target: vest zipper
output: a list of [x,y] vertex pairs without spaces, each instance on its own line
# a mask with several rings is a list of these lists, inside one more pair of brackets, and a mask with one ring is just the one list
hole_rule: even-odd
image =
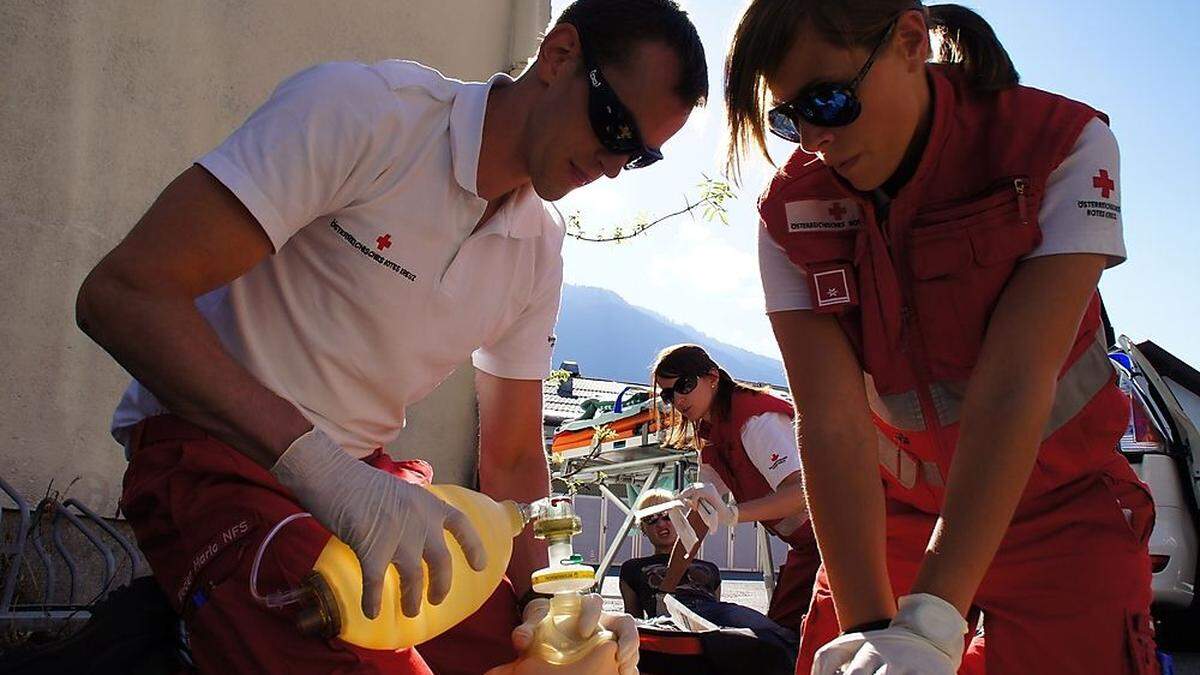
[[[897,264],[892,242],[887,240],[887,252],[899,281],[902,299],[901,314],[901,350],[909,356],[915,377],[915,388],[924,424],[924,431],[931,435],[937,455],[933,459],[936,464],[937,457],[950,456],[943,447],[944,441],[941,435],[942,424],[938,417],[931,391],[931,377],[925,357],[925,344],[917,323],[913,318],[914,312],[912,308],[910,269]],[[1020,184],[1018,194],[1023,205],[1024,180],[1018,178],[1013,185]],[[886,232],[886,222],[880,226]]]
[[[951,457],[952,453],[944,447],[945,441],[941,433],[944,427],[938,416],[932,393],[932,376],[929,370],[926,358],[926,346],[916,321],[911,320],[913,313],[910,300],[911,280],[906,267],[901,280],[901,289],[905,304],[902,308],[902,348],[909,353],[916,376],[917,384],[916,391],[924,420],[925,431],[930,433],[938,456],[934,458],[936,464],[938,457]],[[1029,225],[1029,218],[1027,199],[1028,180],[1024,178],[1014,178],[1012,184],[1016,194],[1019,214],[1023,224]],[[915,335],[915,345],[910,346],[907,340],[910,330]]]
[[[941,433],[944,426],[939,418],[932,394],[932,378],[925,358],[926,348],[923,337],[916,322],[912,320],[911,302],[909,296],[911,285],[908,270],[904,270],[901,289],[905,304],[902,308],[902,347],[909,352],[915,372],[917,383],[916,389],[925,424],[925,431],[930,433],[938,456],[934,458],[936,465],[938,457],[951,457],[952,453],[944,447],[945,441]],[[1025,178],[1015,178],[1012,183],[1017,197],[1019,214],[1023,224],[1028,225],[1029,221],[1027,202],[1027,191],[1028,183]],[[908,349],[907,338],[910,329],[915,335],[915,348]]]
[[[914,313],[909,302],[907,287],[902,292],[905,301],[901,308],[901,349],[908,357],[915,376],[914,388],[924,424],[922,430],[931,437],[935,454],[932,458],[920,457],[919,462],[923,465],[930,461],[941,469],[939,458],[951,456],[943,446],[945,442],[941,432],[943,427],[932,396],[931,385],[932,377],[929,372],[925,358],[925,346],[922,333],[913,317]],[[941,497],[935,497],[937,506],[941,510]],[[923,475],[918,481],[926,481]],[[933,486],[929,484],[929,489],[933,493]]]
[[1023,178],[1015,178],[1013,184],[1017,197],[1019,213],[1021,218],[1022,224],[1029,225],[1029,220],[1027,208],[1027,201],[1026,197],[1027,181]]

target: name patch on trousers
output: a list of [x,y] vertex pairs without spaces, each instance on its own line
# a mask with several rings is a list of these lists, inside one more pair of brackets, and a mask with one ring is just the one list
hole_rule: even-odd
[[179,587],[177,594],[177,601],[182,607],[195,582],[196,575],[216,557],[230,545],[246,536],[250,531],[251,527],[248,519],[242,519],[237,522],[229,525],[213,537],[202,549],[195,553],[188,569]]
[[784,203],[789,233],[835,232],[861,229],[862,223],[862,214],[860,206],[852,199],[842,199],[838,200],[808,200]]

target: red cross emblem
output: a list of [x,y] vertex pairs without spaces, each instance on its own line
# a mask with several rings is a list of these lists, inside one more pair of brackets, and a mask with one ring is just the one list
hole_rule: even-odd
[[382,251],[391,246],[390,238],[390,234],[386,234],[377,238],[377,248]]
[[1116,187],[1115,183],[1110,177],[1106,169],[1101,169],[1098,176],[1093,177],[1093,186],[1101,191],[1102,198],[1108,199],[1111,193]]
[[842,221],[847,212],[844,206],[840,202],[836,202],[829,208],[829,212],[838,222]]

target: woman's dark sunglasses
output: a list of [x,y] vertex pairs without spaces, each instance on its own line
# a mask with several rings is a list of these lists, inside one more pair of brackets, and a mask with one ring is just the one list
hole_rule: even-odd
[[669,405],[673,405],[673,401],[675,394],[686,395],[695,389],[698,383],[698,377],[694,375],[685,375],[677,378],[673,386],[661,388],[660,395],[663,401]]
[[807,87],[791,100],[777,106],[769,111],[768,120],[770,131],[777,136],[795,143],[801,143],[800,120],[815,126],[824,127],[842,127],[853,123],[861,114],[861,102],[856,93],[857,88],[870,70],[882,48],[888,42],[898,19],[894,19],[871,52],[867,60],[854,78],[848,83],[816,83]]
[[628,155],[624,169],[644,168],[664,158],[661,152],[644,144],[632,114],[619,99],[584,45],[582,51],[589,92],[588,107],[589,118],[593,131],[605,149],[616,154]]

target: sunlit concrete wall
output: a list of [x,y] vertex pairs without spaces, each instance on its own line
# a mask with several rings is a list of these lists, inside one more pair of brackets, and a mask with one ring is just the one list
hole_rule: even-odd
[[[496,71],[520,68],[549,19],[550,0],[254,0],[106,0],[0,0],[0,392],[0,475],[34,502],[52,484],[108,515],[114,514],[125,459],[107,432],[109,416],[129,376],[73,325],[74,296],[86,272],[129,230],[165,184],[242,122],[285,76],[325,60],[417,59],[461,79],[483,79]],[[476,419],[470,366],[453,375],[428,401],[411,409],[409,428],[395,448],[432,458],[441,480],[466,481],[473,473]]]

